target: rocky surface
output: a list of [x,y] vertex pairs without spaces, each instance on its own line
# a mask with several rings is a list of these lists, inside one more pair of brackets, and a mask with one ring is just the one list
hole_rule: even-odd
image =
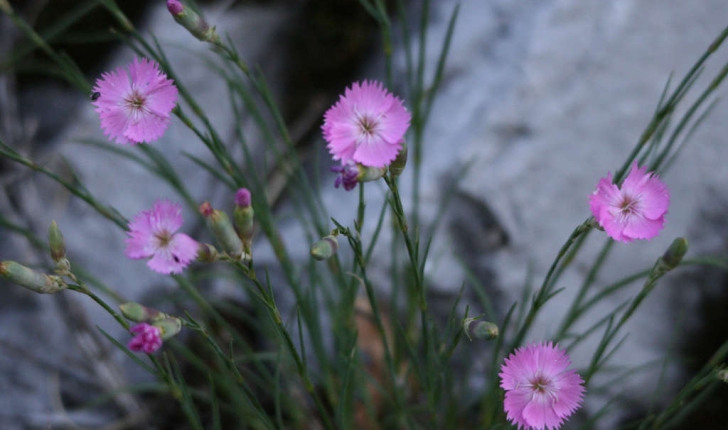
[[[497,315],[519,298],[530,266],[536,284],[542,279],[554,255],[576,225],[589,215],[587,197],[601,176],[619,167],[649,120],[671,71],[679,79],[724,27],[728,4],[722,0],[615,0],[600,2],[573,0],[482,1],[463,0],[441,91],[426,130],[422,191],[422,224],[433,220],[444,196],[451,195],[446,222],[437,230],[427,274],[433,293],[451,299],[467,280],[467,271],[476,275],[494,297]],[[1,318],[3,351],[0,355],[0,392],[13,394],[0,400],[0,414],[19,429],[63,422],[55,382],[78,353],[69,328],[58,324],[67,305],[56,299],[14,290],[3,301]],[[691,242],[691,253],[725,251],[725,225],[709,215],[728,201],[725,188],[727,148],[722,139],[728,134],[727,108],[719,103],[675,164],[663,177],[670,188],[672,204],[662,236],[650,242],[616,245],[605,267],[596,277],[600,287],[651,265],[675,236],[686,236]],[[106,222],[101,222],[83,205],[67,202],[68,196],[58,192],[50,205],[45,181],[28,181],[22,188],[22,205],[33,217],[33,225],[41,229],[55,218],[66,234],[69,252],[95,274],[130,298],[138,298],[153,288],[169,288],[171,284],[136,261],[123,258],[123,233]],[[155,179],[137,166],[111,159],[108,153],[72,142],[77,139],[102,138],[96,115],[88,103],[56,144],[91,190],[129,217],[170,193],[168,189],[148,186]],[[668,278],[654,291],[628,327],[629,336],[612,364],[633,367],[662,357],[681,333],[671,302],[694,303],[700,298]],[[192,40],[158,8],[148,20],[178,70],[186,70],[183,80],[224,133],[232,133],[237,118],[223,106],[227,87],[211,76],[198,57],[205,46],[179,42]],[[276,40],[296,10],[272,7],[246,7],[231,13],[210,14],[222,31],[229,31],[249,63],[262,63],[275,73],[281,70],[276,55]],[[210,188],[210,179],[179,153],[183,150],[207,158],[204,148],[177,122],[155,146],[166,154],[184,176],[196,200],[225,201],[221,191]],[[530,338],[546,339],[589,269],[589,264],[607,237],[594,231],[584,252],[562,279],[563,292],[547,308]],[[321,195],[332,216],[344,222],[355,217],[357,194],[333,188],[325,175]],[[431,72],[455,1],[445,0],[436,3],[428,36]],[[619,388],[630,398],[646,398],[655,390],[656,373],[641,373]],[[307,254],[307,236],[291,221],[283,233],[294,257]],[[81,303],[89,321],[123,338],[113,321],[91,304]],[[604,304],[581,326],[587,327],[637,291],[632,289]],[[727,59],[725,48],[708,65],[696,87],[701,90]],[[383,184],[366,185],[370,213],[380,208]],[[374,59],[350,80],[377,76],[383,69],[381,63]],[[596,340],[573,352],[576,366],[585,366]],[[3,257],[22,261],[21,245],[3,248]],[[127,63],[132,53],[121,50],[109,68]],[[405,197],[411,193],[411,170],[400,181]],[[273,259],[262,244],[255,257],[262,264]],[[452,194],[450,183],[466,165],[470,166]],[[590,397],[587,407],[595,411],[607,398]],[[404,70],[403,53],[395,53],[396,68]],[[386,277],[374,275],[383,291],[387,291]],[[284,203],[279,210],[282,217],[293,210]],[[679,317],[691,318],[691,308],[685,307]],[[80,380],[94,381],[94,374],[87,372]],[[39,413],[18,416],[19,408]],[[668,377],[668,387],[673,387],[678,375]],[[120,407],[130,412],[136,407],[133,402]],[[377,261],[377,267],[386,268],[386,261]],[[27,357],[46,358],[48,363]]]

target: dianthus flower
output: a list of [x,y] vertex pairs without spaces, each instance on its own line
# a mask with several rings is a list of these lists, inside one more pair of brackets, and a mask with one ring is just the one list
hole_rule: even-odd
[[580,407],[585,390],[582,378],[573,370],[567,370],[571,363],[565,352],[551,343],[541,343],[519,348],[507,358],[501,368],[500,376],[501,380],[500,386],[506,391],[504,406],[508,420],[520,429],[551,430],[558,429],[568,417]]
[[340,160],[344,164],[352,161],[370,167],[384,167],[394,160],[402,146],[404,137],[410,123],[411,115],[404,106],[402,101],[387,91],[380,82],[365,80],[362,84],[354,83],[325,114],[322,129],[329,150],[335,160]]
[[177,204],[162,200],[156,202],[152,209],[140,212],[130,223],[125,253],[128,258],[137,259],[151,258],[147,264],[154,271],[165,274],[180,273],[196,256],[199,243],[183,233],[175,233],[182,225],[181,207]]
[[178,92],[171,79],[161,72],[157,63],[146,58],[136,59],[125,68],[118,68],[114,71],[105,73],[97,80],[93,91],[99,95],[93,103],[100,116],[102,128],[112,141],[121,144],[149,143],[161,137],[170,123],[170,113],[176,104]]
[[636,239],[650,239],[658,235],[659,231],[664,227],[665,217],[669,204],[669,191],[666,185],[652,172],[646,173],[647,166],[639,168],[636,162],[620,188],[612,182],[611,171],[606,177],[600,180],[595,191],[590,196],[589,201],[592,212],[596,220],[609,236],[615,240],[628,243]]
[[163,341],[161,337],[161,329],[146,323],[140,323],[131,327],[130,331],[135,334],[128,344],[129,349],[136,352],[143,352],[150,354],[158,350],[162,345]]

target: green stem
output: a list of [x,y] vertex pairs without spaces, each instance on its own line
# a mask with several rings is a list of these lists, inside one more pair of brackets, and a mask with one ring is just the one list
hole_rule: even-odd
[[534,297],[531,307],[527,315],[521,328],[518,332],[510,346],[509,350],[512,350],[520,345],[534,321],[537,314],[541,308],[551,296],[550,294],[555,284],[550,281],[562,259],[575,241],[583,234],[591,230],[593,218],[590,217],[584,222],[575,228],[567,240],[560,249],[556,258],[553,262],[539,290]]
[[107,311],[124,329],[129,330],[130,327],[128,322],[118,313],[114,310],[102,299],[93,292],[88,289],[82,282],[76,280],[77,284],[69,284],[68,289],[72,290],[85,295],[89,297]]

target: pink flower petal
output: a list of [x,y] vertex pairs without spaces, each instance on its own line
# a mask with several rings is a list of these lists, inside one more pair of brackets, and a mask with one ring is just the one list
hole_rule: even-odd
[[637,239],[648,239],[657,236],[664,225],[664,216],[656,220],[651,220],[643,217],[631,216],[626,222],[622,234],[627,237]]
[[122,135],[130,141],[137,143],[149,143],[155,141],[163,135],[170,122],[170,119],[152,115],[142,115],[137,121],[128,123]]
[[378,167],[384,167],[393,161],[401,148],[401,144],[391,144],[384,142],[376,141],[363,143],[358,146],[352,158],[356,162],[365,166]]
[[146,323],[140,323],[131,327],[130,331],[136,335],[129,342],[128,346],[132,351],[143,352],[150,354],[158,350],[162,346],[161,331],[159,328]]
[[556,415],[551,407],[551,400],[541,396],[536,396],[532,401],[527,404],[523,410],[522,415],[523,419],[527,425],[534,429],[557,428],[560,426],[563,420]]

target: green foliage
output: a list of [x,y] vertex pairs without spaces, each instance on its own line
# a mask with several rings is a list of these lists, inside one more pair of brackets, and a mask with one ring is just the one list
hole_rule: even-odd
[[[112,33],[142,56],[153,58],[176,83],[183,101],[172,113],[197,136],[216,161],[212,164],[192,154],[184,154],[230,191],[243,186],[251,189],[257,227],[274,252],[285,282],[273,285],[266,268],[225,256],[211,267],[174,278],[191,311],[182,318],[189,338],[171,341],[163,354],[142,359],[100,329],[110,341],[160,382],[149,391],[174,401],[191,429],[370,428],[374,429],[463,428],[507,428],[497,376],[503,358],[524,342],[544,305],[559,298],[561,275],[570,267],[594,226],[591,218],[578,225],[564,243],[539,287],[533,291],[529,275],[521,302],[512,304],[497,323],[501,335],[492,341],[485,387],[477,393],[468,388],[469,371],[452,365],[456,351],[468,349],[462,330],[458,296],[444,322],[436,320],[428,303],[425,269],[431,242],[447,205],[446,200],[432,227],[420,228],[419,206],[423,135],[445,68],[459,9],[452,13],[431,82],[425,82],[428,0],[418,23],[408,21],[403,0],[394,1],[405,52],[406,97],[412,107],[411,164],[413,171],[413,202],[403,203],[396,176],[385,174],[386,204],[374,212],[365,206],[365,184],[360,184],[356,219],[351,225],[329,218],[262,72],[247,65],[229,40],[213,40],[207,66],[230,87],[229,107],[238,117],[249,116],[264,142],[264,160],[271,160],[283,177],[298,219],[312,243],[335,229],[341,244],[348,243],[351,253],[334,253],[324,262],[294,260],[282,240],[267,183],[268,166],[254,161],[247,132],[240,123],[231,142],[223,138],[194,97],[156,39],[142,36],[112,0],[96,1],[118,21]],[[623,327],[663,276],[671,269],[659,264],[594,292],[595,281],[613,248],[608,240],[596,258],[553,337],[573,347],[590,337],[601,340],[584,375],[588,384],[596,373],[609,371],[608,364],[624,338]],[[708,61],[728,36],[728,28],[720,34],[672,92],[669,81],[650,122],[615,177],[620,182],[635,158],[659,172],[667,169],[714,105],[714,93],[728,73],[727,63],[678,120],[672,117]],[[53,63],[57,75],[86,93],[92,87],[71,58],[55,52],[51,42],[76,19],[92,9],[92,2],[85,2],[45,34],[38,34],[14,12],[5,12],[32,44],[21,46],[2,67],[8,69],[35,48],[44,51]],[[668,407],[647,417],[638,428],[669,428],[686,419],[719,382],[715,375],[728,353],[726,343]],[[184,175],[151,145],[119,147],[100,142],[82,141],[142,167],[168,184],[191,209],[198,205],[187,188]],[[56,181],[116,227],[125,230],[129,220],[88,191],[80,181],[68,181],[0,141],[0,156]],[[122,301],[118,294],[75,266],[67,278],[69,289],[94,299],[126,329],[130,326],[95,290],[114,301]],[[603,300],[643,279],[645,283],[636,295],[582,333],[572,332],[574,323]],[[392,83],[393,28],[385,0],[359,0],[381,29],[388,85]],[[247,299],[246,304],[218,303],[198,290],[196,281],[206,276],[231,278]],[[391,258],[391,293],[388,303],[367,273],[374,252]],[[38,249],[46,246],[32,231],[0,216],[0,226],[29,239]],[[725,258],[706,257],[682,261],[679,266],[700,264],[726,267]],[[396,236],[388,250],[379,237],[390,215]],[[282,316],[276,300],[285,294],[294,297],[294,314]],[[609,410],[609,404],[583,425],[588,429]],[[493,315],[493,304],[483,292],[481,308]],[[362,237],[364,222],[376,224],[371,237]],[[226,263],[234,274],[220,268]],[[420,231],[432,232],[423,239]]]

